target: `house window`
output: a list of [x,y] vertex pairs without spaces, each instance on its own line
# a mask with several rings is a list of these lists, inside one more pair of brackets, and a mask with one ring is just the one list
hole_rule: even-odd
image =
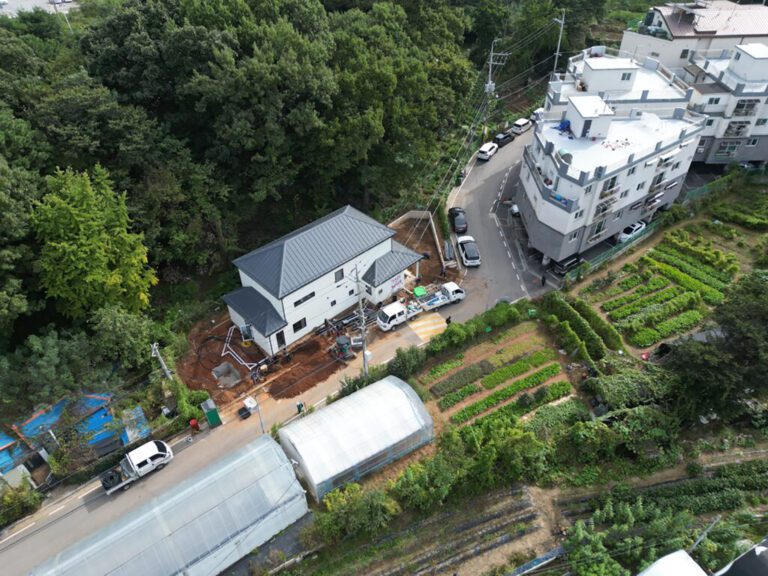
[[298,300],[294,303],[294,306],[297,307],[308,301],[314,297],[315,296],[315,292],[311,292],[306,295]]
[[708,127],[713,125],[714,123],[714,119],[710,118],[706,120],[706,126]]
[[621,78],[622,81],[629,81],[631,78],[631,73],[627,73],[622,73]]
[[634,167],[630,168],[627,174],[629,176],[630,176],[636,173],[636,166],[632,166]]
[[366,286],[366,292],[368,295],[372,295],[372,288],[370,286]]
[[574,218],[576,219],[580,219],[584,214],[584,210],[579,210],[574,214]]
[[620,198],[622,198],[622,199],[627,197],[629,193],[629,190],[626,190],[622,192],[621,191]]
[[684,49],[681,51],[680,58],[683,59],[684,59],[688,57],[689,53],[689,49]]
[[718,97],[710,97],[708,100],[708,104],[713,105],[719,104],[720,100],[720,98]]
[[738,116],[742,117],[747,116],[751,116],[755,114],[757,107],[760,103],[760,99],[739,99],[734,109],[733,116]]
[[383,292],[383,288],[380,288],[377,293],[379,295],[381,295]]
[[355,294],[355,290],[353,289],[351,289],[348,294],[350,296],[354,296]]
[[754,147],[758,145],[759,138],[752,138],[748,140],[746,144],[747,147]]
[[640,191],[641,190],[645,188],[645,182],[641,182],[641,183],[637,185],[636,190]]
[[730,121],[725,131],[724,137],[739,137],[746,136],[749,127],[751,123],[748,121]]
[[332,300],[330,303],[330,307],[334,307],[335,306],[337,302],[336,300]]
[[680,162],[678,161],[672,165],[671,170],[675,170],[679,168],[680,166]]
[[756,121],[756,126],[763,126],[767,124],[768,124],[768,118],[761,118]]
[[585,194],[589,194],[592,190],[592,186],[591,184],[584,188],[584,192]]
[[306,327],[307,323],[306,322],[306,318],[303,318],[297,322],[293,324],[293,333],[297,333]]
[[343,268],[338,270],[335,273],[335,282],[340,282],[344,277],[344,272]]
[[715,154],[716,157],[722,157],[727,158],[734,157],[740,146],[741,142],[736,140],[725,140],[720,142],[716,151]]
[[616,212],[615,217],[614,219],[616,220],[620,219],[623,215],[624,210],[623,209]]
[[569,242],[571,242],[575,241],[578,237],[578,231],[576,231],[572,233],[571,234],[569,237]]
[[593,226],[591,236],[594,236],[600,234],[604,231],[606,222],[603,220]]
[[740,58],[740,55],[742,55],[738,52],[736,52],[735,56],[734,54],[734,59],[737,60],[741,59]]

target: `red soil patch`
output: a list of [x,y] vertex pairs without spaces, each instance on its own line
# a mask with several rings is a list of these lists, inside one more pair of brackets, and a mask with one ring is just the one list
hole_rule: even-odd
[[333,344],[333,339],[315,336],[293,350],[291,362],[285,368],[281,368],[280,374],[268,383],[267,391],[276,399],[290,398],[300,395],[326,379],[342,368],[344,364],[334,359],[328,351]]
[[[439,254],[431,228],[427,219],[408,219],[391,228],[396,231],[395,240],[420,254],[429,254],[429,259],[421,259],[419,266],[419,271],[421,275],[423,284],[437,282],[456,281],[459,276],[457,269],[446,269],[446,276],[441,277],[441,264]],[[415,264],[411,269],[415,274]]]

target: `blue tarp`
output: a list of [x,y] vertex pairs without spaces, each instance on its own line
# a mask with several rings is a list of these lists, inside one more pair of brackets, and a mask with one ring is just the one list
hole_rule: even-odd
[[146,417],[141,406],[137,406],[130,410],[125,410],[122,415],[124,427],[120,436],[122,444],[127,445],[141,439],[149,437],[151,431]]
[[29,452],[28,448],[16,439],[0,431],[0,473],[5,474],[14,468],[28,456]]

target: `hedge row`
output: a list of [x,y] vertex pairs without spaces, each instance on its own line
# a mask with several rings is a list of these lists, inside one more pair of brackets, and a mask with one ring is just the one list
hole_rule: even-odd
[[543,302],[544,306],[550,313],[555,315],[562,321],[568,321],[571,327],[574,331],[584,343],[591,358],[595,361],[602,359],[606,353],[606,347],[603,341],[584,318],[564,299],[561,293],[557,292],[550,292],[544,297]]
[[686,289],[700,292],[704,301],[709,304],[716,305],[721,304],[724,298],[723,293],[695,279],[671,266],[658,261],[646,255],[641,258],[642,260],[657,270],[662,274]]
[[497,391],[483,399],[467,406],[452,416],[451,421],[456,424],[460,424],[489,409],[507,400],[522,391],[538,385],[555,376],[561,372],[561,366],[557,363],[553,363],[530,375],[514,382]]
[[768,231],[768,219],[754,214],[745,212],[722,205],[717,205],[712,210],[713,214],[717,219],[737,224],[749,229],[760,231]]
[[649,254],[658,261],[665,263],[717,290],[723,290],[728,286],[728,282],[724,282],[708,273],[704,268],[707,265],[701,264],[693,265],[682,259],[663,251],[659,251],[654,249]]
[[641,286],[633,293],[602,303],[601,307],[604,311],[608,312],[634,302],[646,295],[664,288],[670,284],[669,280],[662,276],[653,276],[645,285]]
[[432,387],[431,392],[438,397],[457,390],[467,385],[475,382],[494,371],[494,366],[485,360],[481,360],[462,369],[446,378]]
[[492,389],[506,381],[521,375],[533,368],[536,368],[550,361],[554,360],[557,356],[554,350],[550,349],[546,349],[537,351],[522,359],[512,364],[505,366],[496,370],[482,379],[482,385],[487,389]]
[[622,341],[621,336],[616,329],[607,322],[586,302],[578,298],[572,298],[569,301],[572,306],[589,324],[602,340],[607,347],[612,350],[618,350],[622,349]]
[[438,401],[439,410],[444,411],[462,401],[466,398],[482,390],[481,387],[476,384],[472,383],[444,396]]
[[617,323],[617,327],[624,331],[630,332],[639,330],[647,326],[651,326],[670,318],[675,315],[695,307],[701,302],[701,295],[697,292],[685,292],[664,303],[651,306],[637,314],[623,320]]
[[646,296],[632,303],[612,311],[607,315],[611,320],[616,321],[623,319],[638,313],[650,306],[665,302],[685,292],[683,287],[672,285],[660,291]]
[[664,241],[681,251],[694,257],[703,262],[719,268],[733,270],[734,274],[738,271],[738,260],[735,254],[724,252],[718,249],[711,248],[711,244],[702,246],[690,241],[690,235],[685,231],[679,230],[667,233]]
[[645,328],[635,333],[630,339],[633,345],[642,348],[647,347],[669,336],[687,331],[699,324],[704,316],[697,310],[689,310],[658,324],[655,328]]
[[729,284],[733,278],[734,274],[723,269],[707,264],[698,258],[685,253],[675,248],[672,243],[662,242],[654,248],[653,252],[662,252],[670,256],[676,257],[690,265],[694,266],[726,284]]
[[512,418],[516,419],[551,402],[569,395],[572,391],[572,387],[569,381],[557,381],[548,386],[544,386],[538,390],[532,403],[524,406],[518,403],[511,403],[504,406],[485,416],[479,418],[470,425],[464,428],[469,429],[475,426],[480,426],[489,425],[490,428],[495,428],[494,424],[499,420]]
[[546,316],[545,321],[550,331],[558,346],[569,354],[572,354],[575,358],[584,362],[594,368],[595,364],[591,358],[584,343],[570,326],[568,321],[561,321],[553,314]]

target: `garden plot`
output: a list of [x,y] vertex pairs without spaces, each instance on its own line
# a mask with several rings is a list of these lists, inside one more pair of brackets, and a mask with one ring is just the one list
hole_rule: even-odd
[[649,347],[664,339],[685,333],[701,323],[710,307],[722,302],[725,291],[741,268],[736,254],[715,248],[712,243],[700,234],[692,234],[684,230],[675,230],[667,233],[662,241],[646,253],[634,264],[626,264],[621,272],[594,281],[580,293],[599,307],[613,325],[631,345],[640,348]]

